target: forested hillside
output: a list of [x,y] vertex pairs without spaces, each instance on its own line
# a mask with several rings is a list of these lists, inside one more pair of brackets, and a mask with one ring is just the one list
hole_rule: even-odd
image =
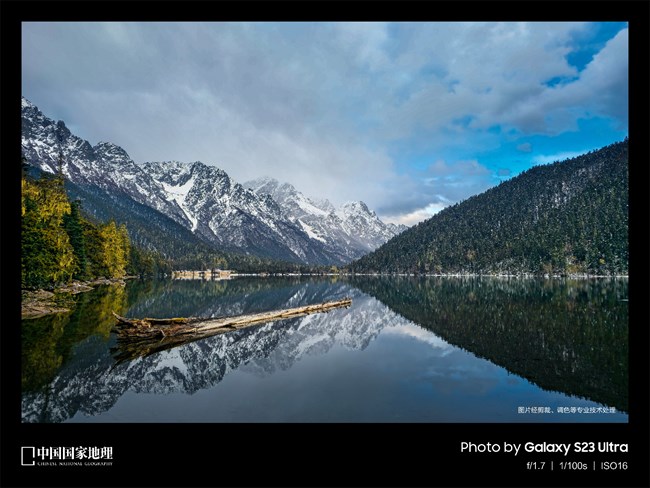
[[81,216],[79,202],[70,202],[64,188],[64,179],[59,176],[49,176],[36,180],[22,178],[21,212],[22,216],[21,241],[22,248],[21,259],[21,283],[23,288],[50,287],[76,279],[90,279],[99,277],[114,278],[121,278],[125,276],[131,259],[131,244],[125,225],[118,225],[112,220],[103,224],[96,224]]
[[389,241],[375,251],[350,264],[347,269],[356,273],[393,273],[398,272],[439,274],[456,273],[489,274],[576,274],[619,275],[628,273],[628,144],[626,140],[566,161],[535,167],[487,191],[448,208]]

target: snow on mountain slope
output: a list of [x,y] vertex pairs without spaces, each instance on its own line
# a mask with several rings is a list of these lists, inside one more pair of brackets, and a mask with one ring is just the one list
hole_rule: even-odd
[[166,198],[174,201],[181,207],[192,224],[192,230],[207,239],[229,249],[243,250],[257,254],[266,252],[267,257],[312,263],[323,264],[331,261],[332,257],[323,249],[321,244],[312,240],[301,227],[287,220],[277,203],[273,199],[255,194],[234,181],[221,169],[198,162],[186,164],[175,162],[148,162],[143,165],[143,169],[160,183],[166,194]]
[[22,98],[22,153],[28,163],[50,173],[59,172],[72,182],[98,192],[102,191],[112,195],[123,194],[160,212],[219,249],[308,264],[344,264],[376,248],[395,234],[395,228],[385,224],[361,202],[348,203],[337,211],[328,200],[312,201],[289,184],[266,178],[250,182],[245,187],[235,182],[221,169],[198,162],[149,162],[138,166],[123,148],[109,142],[100,142],[94,146],[71,133],[63,121],[56,122],[42,114],[34,104]]
[[244,183],[245,187],[249,188],[259,195],[269,194],[281,207],[290,220],[299,224],[310,237],[324,243],[331,251],[339,254],[349,260],[357,258],[375,249],[406,228],[383,223],[363,202],[349,202],[337,209],[327,200],[315,201],[308,198],[289,183],[281,183],[272,178],[264,177]]
[[86,141],[72,134],[62,121],[56,122],[46,117],[30,102],[22,98],[22,153],[27,162],[46,172],[55,173],[60,169],[64,176],[74,183],[95,186],[108,193],[124,193],[136,201],[147,205],[163,213],[186,227],[190,224],[179,206],[174,202],[170,202],[166,199],[160,186],[133,161],[123,149],[112,143],[100,142],[93,147]]

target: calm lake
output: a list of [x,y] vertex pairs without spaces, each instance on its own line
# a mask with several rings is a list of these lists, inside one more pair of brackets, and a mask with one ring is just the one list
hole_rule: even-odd
[[[422,277],[238,277],[228,280],[131,281],[125,286],[104,286],[76,296],[77,306],[73,312],[22,321],[22,422],[58,423],[65,422],[338,422],[628,422],[628,279],[555,279]],[[317,303],[351,296],[352,307],[252,327],[206,338],[139,358],[119,361],[112,311],[127,317],[225,316],[274,310]]]

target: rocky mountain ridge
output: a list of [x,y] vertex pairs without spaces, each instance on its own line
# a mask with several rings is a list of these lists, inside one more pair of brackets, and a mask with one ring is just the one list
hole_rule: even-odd
[[192,163],[170,162],[148,162],[142,165],[136,164],[124,149],[110,142],[99,142],[94,146],[72,133],[61,120],[57,122],[47,117],[33,104],[23,97],[22,102],[22,152],[26,162],[42,171],[53,173],[61,172],[70,182],[80,188],[78,194],[101,193],[111,198],[125,197],[159,212],[216,249],[311,265],[342,265],[376,248],[405,228],[383,223],[363,202],[350,202],[337,211],[326,199],[316,204],[290,185],[267,179],[265,184],[252,182],[242,185],[232,180],[224,170],[197,161]]

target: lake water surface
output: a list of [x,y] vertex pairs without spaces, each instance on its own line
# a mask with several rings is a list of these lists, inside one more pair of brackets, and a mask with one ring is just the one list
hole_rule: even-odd
[[[628,283],[626,279],[553,280],[513,278],[393,277],[239,277],[221,281],[131,281],[124,287],[108,285],[78,296],[75,311],[22,322],[22,422],[199,422],[572,422],[628,422]],[[269,311],[348,297],[353,299],[351,308],[265,324],[206,338],[141,358],[119,361],[112,312],[131,317],[220,316]]]

